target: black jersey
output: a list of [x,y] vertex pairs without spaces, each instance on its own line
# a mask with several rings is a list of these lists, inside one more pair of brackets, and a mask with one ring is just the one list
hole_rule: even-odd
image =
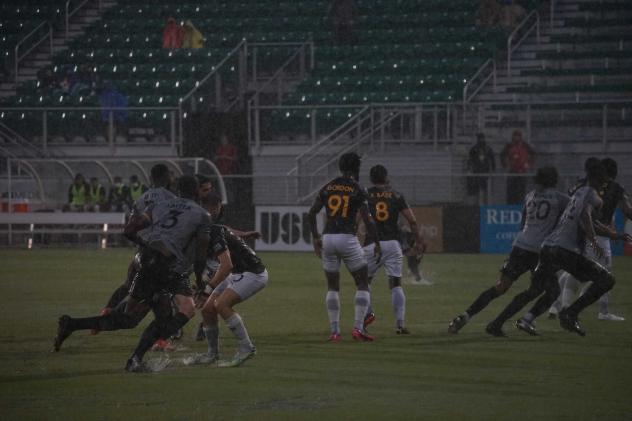
[[[611,224],[616,209],[624,198],[626,192],[624,187],[614,180],[608,180],[601,185],[597,190],[598,195],[602,199],[603,203],[602,207],[596,218],[600,222],[607,225]],[[587,185],[587,180],[584,178],[577,181],[576,185],[568,190],[571,195],[575,193],[579,188]]]
[[[400,212],[410,207],[402,194],[386,186],[382,187],[375,186],[368,189],[369,210],[375,221],[379,238],[381,241],[398,240],[400,235],[400,231],[398,225],[398,221]],[[369,235],[366,236],[365,245],[376,241]]]
[[357,230],[356,218],[359,210],[362,206],[367,206],[367,192],[354,180],[347,177],[338,177],[328,183],[320,190],[315,199],[312,209],[316,213],[325,206],[326,210],[326,223],[323,234],[355,234]]
[[209,257],[215,257],[219,254],[227,250],[229,251],[233,267],[232,272],[236,273],[251,272],[256,274],[261,273],[266,269],[261,260],[249,246],[244,241],[223,225],[216,224],[211,226],[210,234],[209,253]]

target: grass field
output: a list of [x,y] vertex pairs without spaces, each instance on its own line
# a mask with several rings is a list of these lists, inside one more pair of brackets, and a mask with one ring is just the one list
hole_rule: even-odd
[[[124,276],[131,249],[103,251],[71,250],[0,251],[0,289],[4,301],[0,307],[0,420],[48,419],[178,419],[353,419],[524,420],[632,419],[632,267],[632,258],[616,258],[614,264],[618,282],[611,300],[616,311],[630,317],[625,323],[598,322],[596,306],[585,310],[582,321],[589,334],[584,338],[562,331],[554,320],[539,320],[540,337],[528,337],[507,324],[508,339],[491,338],[483,332],[484,326],[511,298],[502,296],[454,337],[446,333],[447,322],[495,280],[503,256],[473,255],[428,255],[423,265],[436,283],[430,287],[406,285],[408,325],[413,334],[406,337],[394,335],[390,296],[385,281],[374,284],[373,301],[379,317],[371,331],[379,337],[376,343],[354,343],[350,338],[353,292],[351,280],[345,275],[341,292],[343,343],[327,344],[328,326],[324,304],[325,284],[317,259],[311,254],[262,253],[270,273],[269,287],[239,308],[258,350],[258,356],[239,368],[185,367],[179,362],[184,355],[205,350],[205,343],[191,340],[198,318],[187,327],[182,343],[188,350],[170,353],[173,364],[158,374],[127,374],[122,368],[142,329],[105,333],[92,337],[81,331],[68,338],[60,354],[49,353],[59,314],[82,316],[97,313]],[[222,324],[221,337],[224,352],[233,354],[234,341]],[[508,295],[513,295],[529,283],[525,276]]]

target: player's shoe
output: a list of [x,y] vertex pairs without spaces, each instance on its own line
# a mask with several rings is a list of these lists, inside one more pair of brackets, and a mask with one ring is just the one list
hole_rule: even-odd
[[534,325],[523,318],[520,318],[522,319],[517,320],[515,324],[516,328],[532,336],[538,336],[538,333]]
[[497,325],[493,323],[489,323],[486,327],[485,331],[490,335],[496,337],[505,337],[507,336],[502,329],[502,327]]
[[195,340],[198,341],[203,341],[205,338],[205,333],[203,327],[203,322],[200,322],[199,325],[196,335]]
[[456,317],[450,322],[450,323],[448,327],[448,332],[452,334],[456,334],[461,328],[467,324],[467,320],[465,316],[464,315],[460,315]]
[[[104,316],[110,314],[112,310],[111,308],[107,307],[106,307],[102,309],[99,314],[100,316]],[[101,330],[95,329],[91,329],[90,334],[91,335],[97,335],[100,331]]]
[[409,335],[410,333],[410,332],[407,328],[403,327],[400,327],[396,329],[396,334],[399,335]]
[[367,333],[360,330],[361,329],[354,328],[352,334],[353,339],[357,341],[367,342],[371,342],[375,340],[375,337]]
[[207,353],[200,353],[187,357],[183,358],[183,364],[187,366],[194,365],[209,364],[216,363],[220,358],[215,354],[211,354]]
[[176,348],[170,340],[160,339],[158,339],[154,344],[151,349],[151,351],[172,351],[176,349]]
[[576,316],[567,313],[563,311],[559,313],[559,322],[561,327],[566,330],[576,333],[583,337],[587,334],[580,325]]
[[253,347],[248,350],[238,350],[231,360],[218,363],[218,367],[237,367],[241,365],[246,361],[252,358],[256,355],[256,349],[257,348]]
[[127,360],[125,368],[125,371],[130,372],[138,373],[147,372],[151,371],[147,365],[136,356],[134,356]]
[[366,330],[367,326],[368,326],[374,322],[376,318],[376,316],[374,312],[370,312],[365,316],[364,321],[363,329]]
[[341,341],[342,339],[340,333],[333,333],[329,336],[328,341],[328,342],[332,342],[336,343]]
[[70,327],[70,322],[71,318],[67,315],[62,315],[58,320],[58,325],[57,334],[54,339],[53,352],[58,352],[60,349],[62,344],[73,332]]
[[612,313],[601,313],[601,311],[598,315],[598,319],[604,321],[625,321],[625,318],[621,316],[616,315]]

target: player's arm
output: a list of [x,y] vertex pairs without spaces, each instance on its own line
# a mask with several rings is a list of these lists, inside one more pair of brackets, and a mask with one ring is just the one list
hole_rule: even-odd
[[414,246],[416,250],[418,255],[423,255],[426,249],[425,241],[423,235],[420,230],[417,223],[416,218],[411,208],[408,207],[402,210],[401,213],[404,217],[408,223],[410,228],[411,232],[415,233],[415,244]]
[[374,255],[379,259],[381,255],[381,245],[380,245],[377,227],[373,218],[370,213],[368,206],[366,201],[359,206],[359,212],[366,228],[367,234],[370,238],[375,239]]
[[236,235],[244,240],[257,239],[261,238],[261,234],[257,231],[244,231],[231,228],[233,227],[226,226],[225,227]]
[[123,233],[125,237],[136,244],[142,245],[143,244],[142,240],[137,236],[138,232],[150,226],[152,221],[151,210],[142,213],[138,212],[133,212],[130,218],[125,226]]
[[592,205],[588,204],[584,208],[579,218],[579,223],[588,241],[593,248],[596,256],[599,258],[603,257],[604,251],[598,243],[596,238],[595,225],[592,218],[592,213],[594,209]]
[[317,215],[324,206],[319,194],[315,200],[307,215],[309,225],[312,236],[314,250],[317,256],[321,258],[322,246],[322,241],[317,225]]
[[620,240],[628,242],[632,241],[632,237],[628,234],[624,232],[618,232],[610,226],[606,225],[599,221],[594,220],[594,228],[597,235],[607,237],[612,240]]
[[218,267],[212,278],[207,282],[213,289],[217,287],[231,272],[233,268],[233,265],[229,250],[226,249],[215,256],[219,263]]

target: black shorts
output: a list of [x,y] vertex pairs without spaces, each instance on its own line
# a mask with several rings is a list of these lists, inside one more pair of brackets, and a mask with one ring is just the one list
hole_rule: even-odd
[[512,282],[517,280],[522,275],[528,271],[534,272],[538,265],[539,257],[539,253],[528,251],[518,247],[513,247],[507,260],[506,259],[500,271],[500,272],[509,278]]
[[557,246],[546,246],[542,248],[540,262],[536,270],[537,277],[553,277],[559,270],[563,270],[569,273],[578,280],[583,283],[591,281],[601,285],[614,284],[614,278],[608,269],[597,262],[577,253],[571,251]]
[[129,292],[129,295],[136,300],[148,302],[152,301],[156,294],[166,294],[192,296],[192,291],[188,274],[176,273],[172,268],[175,262],[173,258],[166,258],[159,253],[149,250],[143,250],[141,253],[140,266],[132,281]]

